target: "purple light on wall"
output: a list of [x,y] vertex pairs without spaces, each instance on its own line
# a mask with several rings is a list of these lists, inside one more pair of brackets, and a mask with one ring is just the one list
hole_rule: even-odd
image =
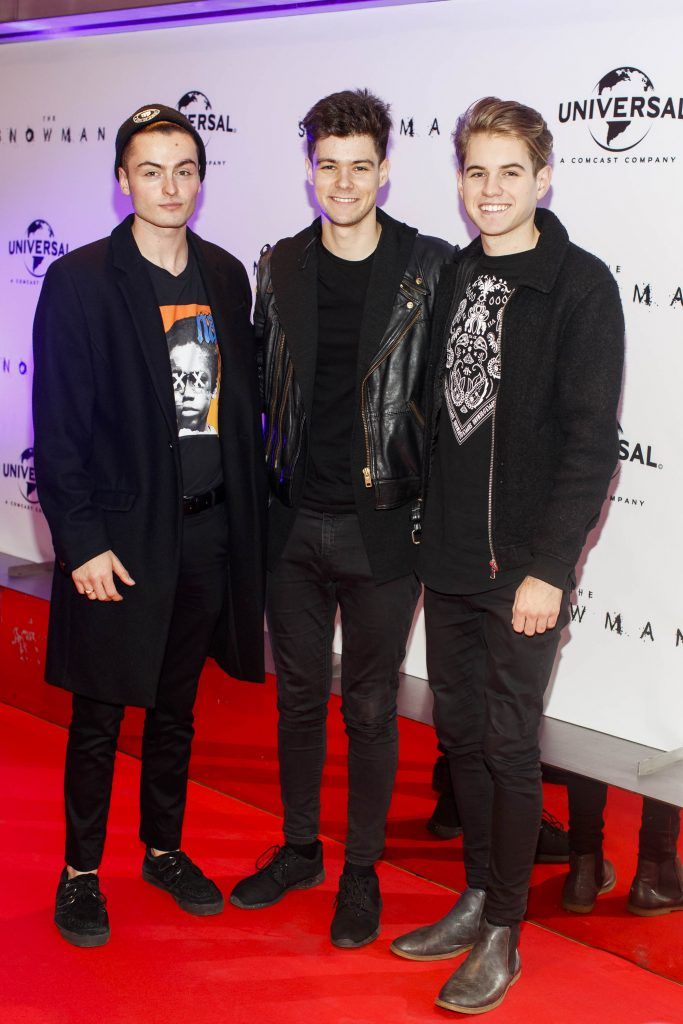
[[225,0],[220,5],[201,2],[159,5],[154,8],[99,12],[26,21],[7,22],[0,25],[0,43],[34,41],[77,35],[89,35],[150,30],[227,21],[277,17],[346,10],[353,10],[431,2],[437,0],[293,0],[254,0],[247,2]]

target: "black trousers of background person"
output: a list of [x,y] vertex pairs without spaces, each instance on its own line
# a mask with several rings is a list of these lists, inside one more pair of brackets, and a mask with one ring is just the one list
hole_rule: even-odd
[[[180,570],[166,649],[159,680],[155,706],[146,711],[142,743],[140,799],[140,839],[147,845],[163,851],[179,849],[184,815],[191,744],[194,733],[193,710],[199,678],[222,606],[227,580],[228,548],[226,505],[222,504],[184,519]],[[125,706],[109,704],[75,694],[67,747],[65,775],[66,838],[65,862],[77,870],[86,871],[99,867],[103,852],[119,730]],[[109,605],[93,610],[105,615]],[[135,575],[135,566],[127,568]]]
[[326,716],[332,676],[332,647],[336,610],[340,609],[343,640],[341,680],[343,717],[348,738],[348,820],[346,856],[350,863],[369,867],[383,854],[385,825],[396,773],[398,742],[396,708],[399,673],[420,588],[414,573],[377,586],[373,579],[356,514],[325,514],[302,508],[298,514],[280,560],[268,579],[267,598],[268,629],[276,667],[279,717],[278,734],[281,792],[284,809],[284,833],[287,843],[306,844],[318,839],[321,780],[326,751]]
[[[608,791],[607,785],[602,781],[567,773],[567,782],[569,813],[569,843],[571,851],[578,854],[594,854],[601,862],[603,851],[604,812]],[[641,859],[660,864],[676,858],[680,826],[680,809],[670,804],[644,797],[639,835],[638,854]]]
[[434,719],[438,738],[448,756],[456,802],[463,827],[464,859],[468,887],[486,889],[485,918],[494,925],[512,925],[524,917],[542,810],[542,791],[538,739],[544,692],[548,684],[562,627],[569,620],[568,597],[565,593],[557,627],[532,637],[515,633],[510,622],[517,582],[481,594],[462,596],[441,594],[425,588],[425,619],[428,677],[434,696]]

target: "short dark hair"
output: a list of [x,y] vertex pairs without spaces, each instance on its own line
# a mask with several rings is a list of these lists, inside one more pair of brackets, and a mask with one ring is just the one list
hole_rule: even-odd
[[542,115],[535,109],[514,101],[505,101],[489,96],[481,99],[472,104],[457,121],[453,137],[458,164],[461,171],[464,169],[467,147],[472,136],[476,134],[504,135],[517,138],[526,145],[531,159],[534,174],[538,174],[541,169],[549,163],[553,145],[553,137]]
[[385,159],[392,125],[389,105],[366,89],[356,89],[337,92],[321,99],[310,109],[303,119],[302,123],[306,133],[308,157],[312,158],[317,142],[330,136],[345,137],[360,135],[368,135],[372,137],[381,162]]
[[[120,165],[128,175],[128,162],[130,149],[136,137],[140,135],[157,133],[165,135],[169,135],[178,132],[188,135],[192,140],[196,142],[192,134],[181,126],[167,121],[160,121],[151,124],[140,129],[133,135],[128,140],[121,154]],[[197,146],[197,163],[199,169],[199,149]]]

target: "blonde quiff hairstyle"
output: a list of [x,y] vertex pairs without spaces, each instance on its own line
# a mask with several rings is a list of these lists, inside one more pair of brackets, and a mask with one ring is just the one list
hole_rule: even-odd
[[531,158],[534,175],[550,162],[553,144],[553,138],[544,119],[538,111],[515,101],[506,101],[490,96],[481,99],[472,104],[457,121],[453,136],[457,161],[460,171],[464,170],[467,147],[472,136],[476,134],[487,134],[511,136],[519,139],[526,144]]

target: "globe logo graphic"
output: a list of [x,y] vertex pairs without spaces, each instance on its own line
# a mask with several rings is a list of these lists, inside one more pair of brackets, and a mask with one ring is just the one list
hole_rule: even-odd
[[32,446],[22,452],[20,458],[22,469],[27,471],[26,476],[22,481],[20,485],[20,489],[23,497],[30,503],[37,504],[39,501],[34,473],[34,450]]
[[[50,262],[48,252],[50,248],[46,245],[34,247],[35,255],[27,252],[25,260],[26,269],[33,277],[43,277],[47,271]],[[29,241],[43,241],[48,244],[55,236],[52,228],[45,220],[37,219],[30,223],[26,232],[26,236]]]
[[612,152],[623,152],[632,148],[641,143],[649,132],[652,122],[643,116],[632,116],[634,110],[646,110],[648,95],[654,93],[654,86],[650,78],[638,68],[624,66],[613,70],[601,78],[593,92],[597,108],[601,105],[607,113],[593,119],[590,124],[590,133],[596,143],[602,148]]
[[197,90],[191,90],[184,94],[178,102],[177,109],[189,119],[200,136],[206,148],[210,140],[212,133],[199,129],[202,122],[197,120],[198,115],[203,114],[207,114],[212,108],[211,102],[205,94]]

